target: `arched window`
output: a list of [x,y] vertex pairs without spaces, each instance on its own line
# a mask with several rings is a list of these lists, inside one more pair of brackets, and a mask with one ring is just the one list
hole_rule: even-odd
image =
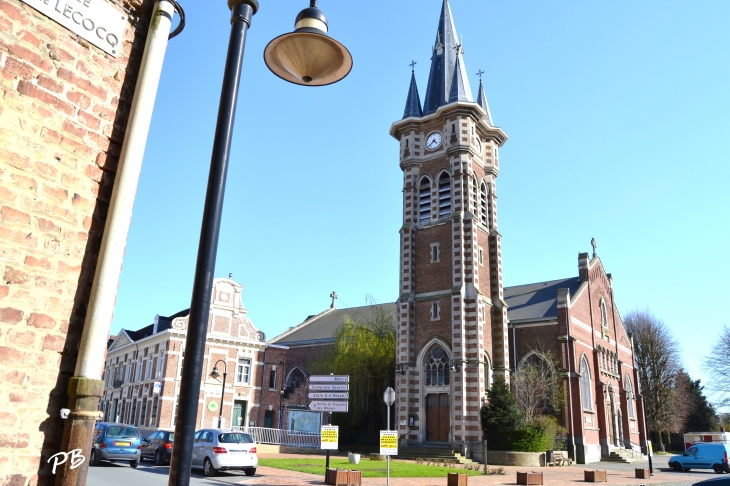
[[491,362],[488,354],[484,354],[484,370],[486,386],[485,390],[490,390],[493,383],[493,379],[492,372]]
[[627,401],[627,406],[630,420],[635,418],[634,405],[634,396],[633,387],[628,372],[625,377],[625,386]]
[[601,324],[602,326],[608,328],[606,301],[602,298],[600,301],[601,320]]
[[306,379],[303,371],[299,368],[294,368],[289,374],[286,383],[286,388],[296,388],[301,385],[306,383]]
[[482,183],[480,190],[481,214],[481,221],[484,226],[488,226],[488,202],[487,187],[485,183]]
[[583,355],[581,359],[580,370],[581,377],[582,399],[582,404],[584,409],[588,410],[592,410],[591,376],[590,369],[587,358]]
[[424,369],[425,375],[425,382],[426,386],[442,386],[449,385],[449,359],[447,354],[441,347],[437,345],[432,350],[425,361]]
[[421,181],[419,187],[419,222],[428,222],[431,218],[431,182],[429,178],[425,177]]
[[451,214],[452,203],[451,192],[451,179],[447,173],[443,173],[440,177],[438,183],[438,198],[439,204],[438,215],[439,217]]
[[470,185],[471,185],[470,189],[471,195],[472,211],[476,219],[478,212],[478,201],[477,182],[475,177],[470,178]]

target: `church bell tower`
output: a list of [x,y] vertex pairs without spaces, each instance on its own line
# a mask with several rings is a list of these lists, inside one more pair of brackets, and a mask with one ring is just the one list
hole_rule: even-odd
[[391,126],[390,134],[400,142],[400,166],[403,172],[403,221],[400,233],[400,264],[397,335],[396,415],[401,444],[442,443],[476,443],[482,440],[479,411],[494,376],[509,378],[509,356],[506,306],[503,299],[500,235],[497,228],[496,181],[499,170],[499,149],[507,139],[506,134],[493,123],[481,79],[476,101],[473,97],[448,0],[444,0],[432,54],[429,78],[423,106],[413,72],[403,118]]

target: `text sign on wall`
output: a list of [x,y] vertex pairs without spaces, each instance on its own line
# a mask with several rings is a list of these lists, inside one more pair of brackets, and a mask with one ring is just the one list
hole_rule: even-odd
[[127,18],[126,14],[119,11],[104,0],[21,0],[63,26],[106,52],[116,57],[121,50]]

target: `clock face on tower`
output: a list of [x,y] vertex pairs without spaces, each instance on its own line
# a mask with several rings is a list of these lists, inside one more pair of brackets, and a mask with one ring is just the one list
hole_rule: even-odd
[[442,135],[438,132],[434,132],[428,136],[426,141],[426,145],[429,150],[433,150],[437,148],[441,145],[442,139]]
[[481,153],[482,149],[482,145],[480,140],[481,139],[477,138],[474,140],[476,141],[476,145],[477,151]]

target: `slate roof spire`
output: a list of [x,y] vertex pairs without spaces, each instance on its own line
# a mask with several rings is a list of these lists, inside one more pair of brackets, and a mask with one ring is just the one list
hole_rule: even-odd
[[411,117],[422,117],[423,113],[422,109],[413,67],[415,62],[411,64],[412,70],[412,74],[410,86],[404,112],[403,119]]
[[[461,87],[457,86],[457,98],[459,94],[459,89],[463,91],[462,95],[466,101],[473,101],[471,92],[465,70],[462,56],[463,50],[459,43],[453,18],[448,0],[443,0],[442,9],[435,44],[433,48],[432,62],[423,110],[425,115],[435,112],[438,108],[448,103],[452,93],[452,84],[455,78],[461,82]],[[458,67],[458,74],[455,73]]]
[[471,102],[472,98],[468,82],[468,80],[463,72],[462,64],[460,59],[461,55],[457,56],[452,78],[450,93],[448,101],[450,103],[461,101],[466,101]]
[[477,104],[484,109],[486,113],[486,118],[485,120],[489,126],[494,126],[491,115],[486,96],[481,79],[481,74],[480,76],[480,82],[478,96],[477,100]]

